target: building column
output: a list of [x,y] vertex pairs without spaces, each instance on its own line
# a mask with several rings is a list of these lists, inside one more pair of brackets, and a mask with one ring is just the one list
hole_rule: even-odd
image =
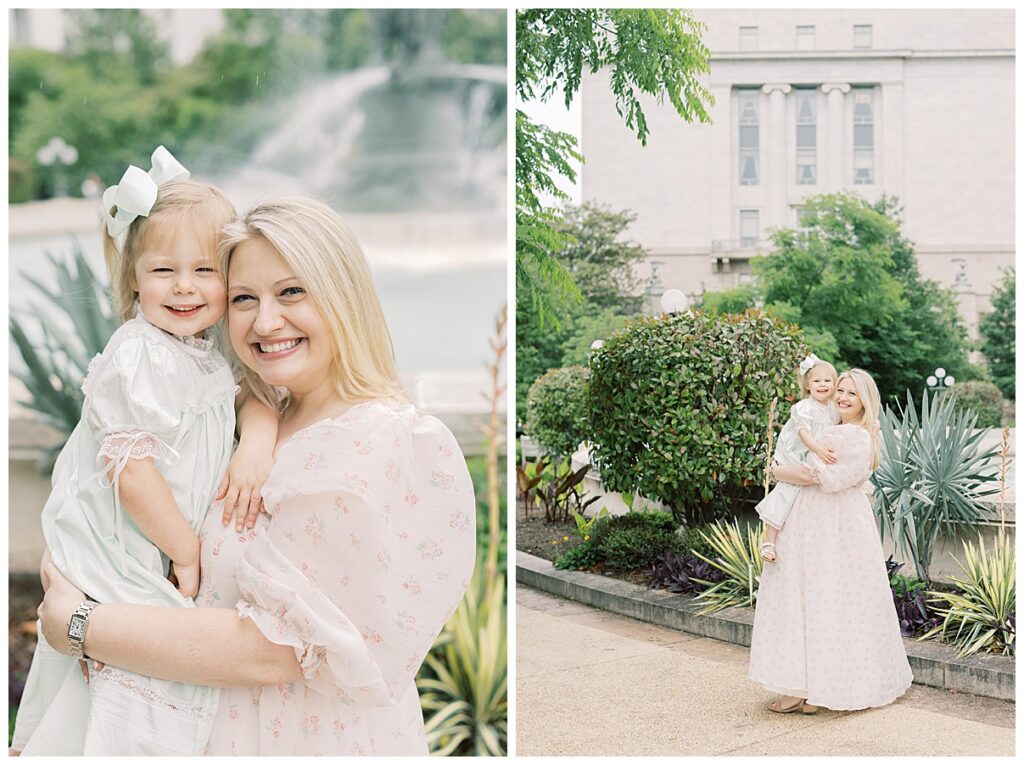
[[787,138],[785,112],[785,96],[793,90],[789,84],[766,84],[761,89],[769,98],[766,137],[767,155],[764,182],[767,199],[766,219],[761,221],[761,230],[788,225],[787,214],[787,197],[788,179],[786,161]]
[[838,192],[844,187],[846,163],[843,149],[844,145],[844,95],[850,91],[850,85],[846,83],[825,83],[820,88],[828,97],[825,150],[822,157],[826,159],[825,172],[821,174],[828,192]]

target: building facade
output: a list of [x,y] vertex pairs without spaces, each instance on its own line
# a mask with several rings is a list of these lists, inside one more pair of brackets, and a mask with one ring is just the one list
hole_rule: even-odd
[[652,134],[643,148],[617,115],[606,72],[586,76],[581,89],[582,199],[636,212],[637,219],[627,234],[652,253],[641,275],[654,281],[654,290],[677,288],[695,298],[705,291],[730,288],[750,280],[749,258],[768,251],[771,229],[796,226],[805,197],[846,190],[873,201],[885,194],[898,197],[903,207],[903,232],[914,242],[922,275],[956,289],[969,331],[975,337],[978,317],[989,310],[991,290],[1014,260],[1014,12],[1010,10],[868,10],[702,11],[693,14],[708,26],[702,37],[711,52],[710,75],[701,78],[715,98],[711,125],[685,124],[668,104],[643,101]]

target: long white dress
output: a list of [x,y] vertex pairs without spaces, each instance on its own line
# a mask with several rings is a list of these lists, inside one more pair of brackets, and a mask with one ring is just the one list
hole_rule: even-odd
[[426,755],[427,749],[423,719],[414,677],[435,638],[462,598],[475,562],[475,503],[469,471],[455,439],[442,423],[403,404],[377,401],[355,405],[339,417],[319,421],[294,435],[280,447],[263,492],[266,509],[253,529],[239,534],[211,514],[202,531],[202,582],[197,602],[200,606],[235,608],[240,618],[251,619],[272,642],[293,646],[305,679],[285,685],[223,690],[207,753],[216,755]]
[[[154,326],[141,313],[116,331],[103,352],[93,360],[83,386],[85,400],[81,419],[54,465],[52,491],[41,516],[44,536],[55,565],[94,601],[194,608],[166,579],[170,562],[123,511],[106,468],[108,459],[115,468],[114,485],[127,460],[152,457],[169,485],[180,510],[198,532],[230,460],[233,436],[235,384],[228,364],[211,341],[177,338]],[[199,754],[206,743],[216,710],[218,689],[145,677],[110,666],[85,685],[76,660],[55,652],[40,634],[16,723],[13,747],[26,755],[87,754]]]
[[827,466],[812,456],[810,462],[819,483],[801,488],[789,518],[777,539],[778,561],[764,566],[758,591],[750,655],[749,678],[779,694],[808,699],[808,703],[836,710],[852,710],[888,705],[907,690],[913,678],[902,641],[884,562],[884,557],[869,500],[859,486],[871,475],[871,437],[861,426],[849,424],[832,427],[822,436],[822,444],[835,450],[838,462]]
[[[797,402],[792,408],[790,417],[781,430],[772,461],[780,465],[803,463],[807,460],[809,451],[799,436],[800,428],[806,428],[817,441],[827,428],[839,424],[838,412],[832,400],[822,404],[809,397]],[[777,529],[783,528],[799,492],[799,486],[779,481],[755,507],[763,522]]]

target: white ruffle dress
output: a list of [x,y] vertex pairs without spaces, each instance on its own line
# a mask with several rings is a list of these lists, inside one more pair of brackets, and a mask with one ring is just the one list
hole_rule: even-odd
[[[152,457],[168,483],[179,508],[198,533],[229,463],[233,440],[235,383],[228,363],[210,340],[179,339],[155,327],[141,313],[115,331],[103,352],[93,360],[83,386],[85,401],[80,421],[56,461],[52,478],[52,491],[42,513],[43,534],[55,565],[77,586],[98,602],[119,602],[158,606],[195,607],[166,579],[170,562],[122,509],[114,487],[127,460]],[[76,660],[55,652],[40,634],[17,720],[13,748],[27,755],[199,754],[205,746],[216,710],[218,689],[154,679],[110,667],[92,675],[86,686]],[[114,467],[113,483],[107,472],[108,460]]]
[[262,492],[266,509],[253,529],[239,534],[211,514],[202,531],[202,579],[197,605],[236,609],[240,618],[251,619],[270,641],[293,647],[305,679],[284,685],[223,690],[207,753],[215,755],[426,755],[428,751],[415,675],[443,626],[461,600],[475,563],[475,503],[471,479],[463,456],[452,434],[440,421],[399,403],[375,401],[357,404],[338,417],[318,421],[282,443]]
[[888,705],[907,690],[913,678],[901,636],[886,572],[885,561],[870,501],[859,486],[871,475],[871,436],[860,425],[846,424],[828,429],[821,437],[822,444],[834,450],[838,461],[827,466],[812,455],[809,461],[819,484],[800,487],[789,519],[777,537],[778,560],[763,568],[757,597],[750,654],[749,677],[774,692],[799,698],[835,710],[853,710]]
[[[822,404],[809,397],[799,401],[792,407],[790,417],[781,430],[773,458],[775,465],[803,464],[808,458],[809,451],[799,436],[800,429],[806,427],[815,440],[819,440],[826,429],[838,424],[840,420],[835,404],[831,400]],[[782,529],[799,492],[799,486],[780,482],[756,505],[756,509],[763,522],[777,529]]]

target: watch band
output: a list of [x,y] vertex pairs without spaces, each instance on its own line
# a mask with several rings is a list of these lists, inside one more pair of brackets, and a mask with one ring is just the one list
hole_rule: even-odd
[[68,624],[67,635],[72,655],[79,659],[85,658],[83,650],[88,623],[88,617],[98,603],[90,600],[85,600],[72,615]]

